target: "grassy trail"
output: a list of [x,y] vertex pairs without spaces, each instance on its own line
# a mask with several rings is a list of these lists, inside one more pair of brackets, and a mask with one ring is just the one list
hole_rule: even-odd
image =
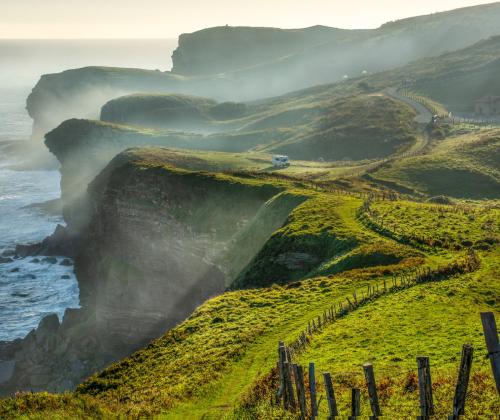
[[[161,419],[179,419],[183,418],[200,419],[218,419],[230,417],[242,396],[251,389],[254,382],[257,378],[270,371],[276,361],[276,353],[277,343],[281,340],[288,342],[295,340],[300,332],[312,318],[321,314],[331,306],[333,302],[344,301],[346,296],[352,296],[352,291],[364,289],[368,285],[381,284],[381,277],[365,281],[345,281],[336,285],[333,295],[329,295],[318,301],[309,302],[306,307],[301,306],[285,314],[278,314],[283,319],[272,327],[248,346],[244,354],[239,361],[233,363],[223,378],[207,387],[202,396],[179,405],[168,412],[161,415]],[[367,229],[356,219],[356,211],[361,203],[359,199],[346,199],[335,211],[339,214],[345,227],[354,234],[362,236],[370,240],[377,240],[392,241],[375,232]],[[442,258],[431,257],[429,262],[431,266],[437,265],[437,260]]]

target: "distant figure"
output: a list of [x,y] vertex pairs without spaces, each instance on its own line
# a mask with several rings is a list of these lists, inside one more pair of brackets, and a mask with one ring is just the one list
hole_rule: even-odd
[[281,168],[290,166],[290,164],[288,156],[282,155],[273,155],[272,158],[272,163],[274,167],[276,167]]

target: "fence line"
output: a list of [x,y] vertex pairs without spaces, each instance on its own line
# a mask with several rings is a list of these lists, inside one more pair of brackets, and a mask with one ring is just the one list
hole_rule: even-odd
[[435,269],[418,267],[410,270],[394,274],[390,280],[383,278],[383,283],[374,285],[368,285],[366,291],[354,291],[351,298],[345,296],[345,301],[341,301],[334,303],[320,315],[310,320],[305,328],[296,340],[287,346],[292,356],[296,353],[303,351],[310,342],[310,337],[323,326],[345,316],[352,311],[386,294],[392,293],[424,283],[440,281],[457,274],[462,274],[475,271],[480,265],[480,261],[476,252],[472,248],[467,251],[464,257],[444,266],[440,266]]
[[[371,205],[374,201],[372,197],[368,197],[364,201],[362,206],[357,210],[356,215],[357,219],[368,228],[384,236],[405,244],[410,244],[416,247],[426,249],[425,247],[437,247],[453,250],[463,249],[465,247],[445,241],[437,240],[429,236],[418,235],[413,231],[401,226],[398,227],[395,223],[390,223],[385,220],[384,216],[372,209]],[[451,213],[467,215],[477,214],[479,211],[469,206],[461,205],[451,205],[447,206],[439,205],[433,205],[433,209],[442,215],[446,213]]]
[[[277,396],[276,403],[282,402],[285,409],[297,413],[297,405],[289,403],[295,400],[295,394],[299,401],[299,419],[316,419],[318,412],[318,406],[322,398],[317,403],[317,388],[314,363],[310,362],[308,375],[310,408],[308,410],[306,389],[302,367],[292,362],[292,351],[286,347],[284,343],[280,341],[278,349],[279,356],[278,367],[280,384]],[[462,352],[451,410],[448,420],[459,420],[461,416],[465,414],[465,405],[473,357],[473,346],[465,343],[462,348]],[[433,399],[430,360],[428,356],[418,356],[416,360],[417,364],[419,397],[420,403],[418,419],[426,420],[436,413]],[[485,339],[492,365],[492,372],[496,382],[498,395],[500,396],[500,346],[494,316],[491,312],[481,314]],[[383,411],[378,399],[374,368],[371,363],[365,363],[363,367],[364,375],[367,388],[371,414],[370,419],[376,419],[382,416]],[[340,415],[330,372],[322,373],[329,415],[327,419],[333,419]],[[351,393],[351,410],[349,419],[357,419],[361,414],[361,392],[359,388],[352,388]],[[295,390],[293,384],[293,379],[295,379]]]

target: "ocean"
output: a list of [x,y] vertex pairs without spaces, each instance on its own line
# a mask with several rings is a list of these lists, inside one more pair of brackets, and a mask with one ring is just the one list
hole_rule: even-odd
[[[170,55],[176,45],[174,40],[104,41],[13,41],[1,40],[0,45],[0,142],[29,140],[32,122],[25,109],[26,98],[42,74],[91,65],[100,65],[167,69],[171,67]],[[62,319],[65,309],[79,307],[79,291],[72,265],[67,265],[64,257],[57,257],[56,261],[46,259],[42,256],[14,259],[9,262],[0,262],[0,341],[8,341],[23,337],[36,327],[44,316],[55,313]],[[10,170],[16,159],[7,161],[0,156],[0,255],[14,249],[16,245],[39,242],[52,233],[58,224],[65,224],[61,216],[48,214],[29,205],[55,199],[60,196],[60,176],[57,170]]]

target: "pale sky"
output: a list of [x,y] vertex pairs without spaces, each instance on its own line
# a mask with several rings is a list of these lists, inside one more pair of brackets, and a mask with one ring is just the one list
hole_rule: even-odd
[[175,38],[181,33],[190,32],[207,27],[224,25],[267,26],[287,28],[299,28],[318,24],[344,28],[374,28],[387,21],[413,16],[492,2],[485,1],[463,0],[299,0],[158,0],[0,0],[0,38],[25,38],[36,39],[59,38]]

